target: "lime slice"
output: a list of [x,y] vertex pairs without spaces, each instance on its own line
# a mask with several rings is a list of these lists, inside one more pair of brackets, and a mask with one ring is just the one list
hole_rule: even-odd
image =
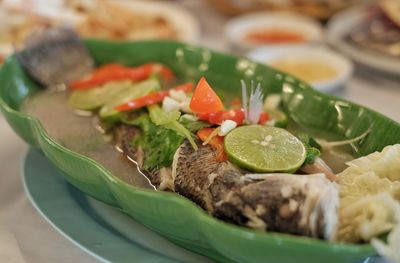
[[99,114],[103,120],[108,119],[112,120],[116,116],[120,113],[113,108],[119,105],[125,103],[129,101],[146,95],[153,91],[158,90],[161,88],[159,81],[155,79],[148,79],[137,84],[127,89],[122,90],[118,93],[108,99],[106,103],[101,107]]
[[285,172],[290,173],[294,172],[304,163],[306,155],[306,150],[302,142],[297,138],[286,130],[281,128],[255,125],[249,126],[242,126],[233,130],[225,137],[224,144],[225,150],[230,160],[241,167],[254,172]]
[[272,126],[283,128],[287,127],[288,120],[287,115],[283,112],[279,110],[275,110],[271,111],[267,111],[267,113],[274,122],[274,125]]
[[70,106],[76,109],[85,110],[94,110],[101,107],[103,105],[111,98],[122,91],[131,88],[134,84],[130,81],[124,81],[122,82],[110,82],[102,86],[85,90],[76,90],[72,91],[71,95],[68,102],[69,102]]

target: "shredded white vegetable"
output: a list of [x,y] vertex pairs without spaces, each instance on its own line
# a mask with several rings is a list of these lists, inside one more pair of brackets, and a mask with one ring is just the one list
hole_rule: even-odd
[[388,259],[390,262],[395,263],[400,263],[400,252],[399,254],[400,248],[400,224],[398,224],[388,236],[387,240],[387,244],[386,244],[381,240],[376,238],[372,239],[371,243],[378,253]]
[[251,124],[256,124],[258,123],[263,106],[263,94],[261,90],[261,87],[260,82],[254,90],[253,80],[251,86],[251,92],[249,101],[248,120]]
[[242,96],[242,105],[244,110],[245,122],[248,118],[248,106],[247,87],[245,82],[243,81],[245,80],[241,80]]
[[247,88],[246,83],[242,80],[241,79],[242,95],[242,103],[244,111],[245,118],[245,122],[251,124],[257,124],[263,107],[263,98],[264,96],[261,90],[261,85],[259,82],[255,89],[254,86],[254,81],[251,81],[251,86],[250,95],[248,98],[247,93]]
[[[400,263],[399,253],[400,247],[400,184],[400,144],[385,147],[380,153],[379,151],[346,163],[349,167],[342,172],[338,174],[340,191],[339,226],[336,239],[340,241],[351,242],[370,241],[372,238],[372,244],[380,255],[384,256],[392,262]],[[386,244],[376,238],[384,233],[389,233]]]

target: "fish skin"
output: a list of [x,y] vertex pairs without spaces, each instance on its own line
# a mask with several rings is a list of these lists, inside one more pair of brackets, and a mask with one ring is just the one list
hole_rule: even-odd
[[[186,140],[179,149],[176,167],[175,188],[176,192],[194,201],[211,214],[221,219],[241,225],[261,230],[273,231],[329,239],[325,232],[325,217],[332,216],[337,216],[337,214],[325,214],[320,205],[321,194],[330,193],[333,199],[337,198],[337,191],[332,192],[319,190],[312,195],[312,188],[333,188],[332,183],[323,176],[282,174],[272,175],[263,180],[255,180],[246,178],[245,173],[228,161],[224,162],[215,162],[215,151],[210,145],[204,146],[198,143],[199,150],[195,151]],[[281,192],[283,187],[291,187],[291,193],[285,195]],[[298,204],[297,208],[292,211],[288,210],[290,202]],[[310,203],[310,211],[305,210],[304,206],[306,202]],[[216,174],[215,178],[210,183],[209,174]]]
[[[209,191],[207,191],[209,184],[208,176],[213,173],[216,172],[220,165],[219,163],[215,161],[216,153],[212,146],[208,145],[204,146],[203,147],[199,141],[195,141],[199,147],[197,151],[195,151],[187,140],[181,146],[177,151],[178,156],[177,160],[176,173],[174,180],[175,191],[180,194],[187,197],[198,204],[204,209],[209,212],[213,212],[213,205],[211,202],[211,196]],[[202,170],[197,168],[202,167]]]
[[82,40],[71,28],[65,27],[52,27],[50,28],[43,28],[39,30],[34,30],[24,41],[23,46],[23,50],[16,52],[16,57],[31,76],[40,83],[48,87],[53,87],[62,84],[66,84],[83,77],[93,70],[94,61]]

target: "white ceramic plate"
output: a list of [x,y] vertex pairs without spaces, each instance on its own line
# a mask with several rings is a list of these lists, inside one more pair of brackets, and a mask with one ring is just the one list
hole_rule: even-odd
[[273,62],[282,59],[290,58],[306,60],[309,59],[318,62],[318,61],[325,62],[334,67],[337,72],[336,77],[325,81],[312,82],[311,85],[318,90],[325,92],[330,92],[341,86],[351,77],[353,70],[353,65],[348,59],[332,51],[322,47],[304,46],[281,46],[279,47],[264,47],[258,48],[248,53],[247,56],[251,59],[255,61],[269,65]]
[[[304,35],[306,40],[301,44],[320,42],[322,38],[322,29],[318,22],[308,17],[296,14],[284,12],[257,12],[239,16],[229,21],[228,22],[225,27],[225,34],[232,45],[244,49],[248,49],[267,44],[260,44],[250,43],[244,40],[244,36],[249,32],[261,28],[282,29],[282,28],[297,32],[302,32]],[[298,45],[294,43],[293,45]]]
[[372,51],[371,50],[353,45],[349,42],[345,41],[344,38],[354,26],[364,22],[363,16],[365,12],[364,11],[368,6],[364,5],[345,11],[334,16],[328,24],[327,31],[327,39],[330,44],[337,49],[352,59],[356,62],[371,68],[376,69],[393,74],[398,75],[400,74],[400,59],[395,57],[391,57],[387,55]]

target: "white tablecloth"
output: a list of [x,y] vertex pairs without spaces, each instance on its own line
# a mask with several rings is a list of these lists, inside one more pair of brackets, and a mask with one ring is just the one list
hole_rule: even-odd
[[[52,228],[35,210],[29,202],[23,190],[20,177],[21,165],[28,146],[14,134],[0,114],[0,262],[18,263],[23,262],[36,262],[40,263],[55,262],[61,263],[74,262],[97,262],[93,257],[82,251]],[[335,95],[343,97],[369,107],[390,117],[400,123],[400,81],[391,80],[372,71],[360,68],[346,86],[336,92]],[[184,6],[190,10],[194,10],[202,23],[203,36],[201,40],[203,45],[219,50],[227,50],[227,45],[222,36],[223,23],[227,19],[201,4],[202,1],[191,0],[182,2]]]

